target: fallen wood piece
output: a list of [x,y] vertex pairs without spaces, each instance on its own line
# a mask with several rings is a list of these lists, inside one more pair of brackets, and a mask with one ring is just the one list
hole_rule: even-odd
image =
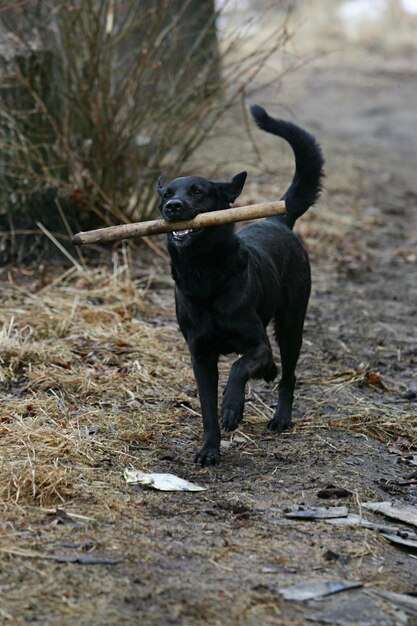
[[93,553],[89,553],[85,554],[50,554],[43,557],[39,555],[39,558],[43,558],[56,561],[62,563],[76,563],[84,565],[114,565],[126,560],[126,557],[122,557],[108,558],[102,555],[96,555]]
[[412,525],[417,526],[417,511],[414,507],[408,506],[393,505],[390,501],[385,502],[371,502],[363,503],[362,506],[365,509],[380,513],[386,516]]
[[402,533],[398,535],[391,534],[382,532],[381,534],[384,538],[393,543],[401,546],[408,549],[416,551],[417,549],[417,535],[409,533]]
[[86,565],[113,565],[126,560],[125,556],[109,558],[105,556],[94,553],[75,553],[71,554],[59,553],[43,553],[38,551],[28,550],[11,547],[12,548],[1,548],[0,551],[14,556],[39,559],[56,561],[62,563],[76,563]]
[[293,508],[290,511],[285,513],[285,517],[292,519],[312,520],[321,519],[348,517],[348,506],[328,507],[323,508],[313,507],[308,508],[306,507],[298,506]]
[[168,222],[163,219],[125,224],[77,233],[72,240],[73,245],[79,245],[110,242],[176,231],[206,227],[235,222],[251,220],[285,214],[286,208],[284,201],[270,202],[231,208],[198,214],[193,220]]
[[308,623],[313,622],[317,622],[322,626],[325,624],[331,626],[391,626],[395,624],[397,626],[410,624],[404,611],[396,609],[392,606],[390,602],[384,600],[380,597],[373,597],[364,590],[358,590],[352,594],[351,592],[346,600],[342,598],[337,601],[330,602],[320,610],[316,612],[309,611],[307,619]]
[[336,580],[338,581],[310,581],[284,588],[280,588],[279,592],[286,600],[305,601],[334,594],[343,591],[362,587],[362,583]]
[[361,526],[367,529],[373,529],[388,533],[396,533],[400,530],[398,527],[380,523],[373,522],[368,520],[357,514],[350,514],[346,517],[336,518],[332,519],[328,519],[325,521],[329,524],[336,525],[357,526]]
[[409,609],[415,613],[417,613],[417,598],[408,594],[397,593],[395,592],[390,592],[378,589],[369,589],[364,591],[365,593],[372,596],[373,595],[387,600],[392,603],[405,609],[405,610]]

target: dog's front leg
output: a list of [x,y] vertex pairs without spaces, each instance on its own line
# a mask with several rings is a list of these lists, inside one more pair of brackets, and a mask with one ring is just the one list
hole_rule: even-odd
[[220,420],[224,430],[228,432],[235,430],[243,419],[243,415],[245,396],[245,385],[250,378],[263,378],[268,382],[273,380],[276,376],[277,372],[268,338],[265,336],[264,340],[248,350],[243,356],[233,363],[224,393]]
[[203,356],[192,354],[192,363],[199,394],[201,406],[203,422],[203,438],[202,447],[196,455],[194,460],[203,466],[210,465],[214,465],[220,462],[220,429],[218,419],[218,355],[206,355]]

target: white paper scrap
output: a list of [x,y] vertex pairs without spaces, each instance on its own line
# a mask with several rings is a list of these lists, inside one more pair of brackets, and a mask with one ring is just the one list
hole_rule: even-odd
[[132,484],[139,484],[159,490],[164,491],[205,491],[206,488],[179,477],[173,474],[165,473],[146,473],[133,468],[125,468],[124,473],[124,477],[127,483]]

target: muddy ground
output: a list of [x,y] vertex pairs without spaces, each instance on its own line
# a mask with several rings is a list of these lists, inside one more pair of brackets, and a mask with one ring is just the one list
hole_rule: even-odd
[[[351,513],[360,513],[364,502],[385,500],[417,506],[416,466],[410,465],[417,441],[416,326],[417,304],[417,126],[415,116],[417,49],[408,36],[412,18],[398,22],[397,38],[392,33],[383,40],[384,24],[362,29],[316,12],[315,24],[304,11],[296,13],[292,57],[310,61],[256,98],[277,115],[290,117],[316,133],[326,156],[326,189],[320,204],[300,221],[297,229],[310,253],[313,269],[313,290],[298,373],[294,430],[275,438],[264,427],[274,407],[276,387],[258,383],[249,386],[245,421],[236,435],[224,437],[221,466],[202,470],[192,461],[201,433],[198,401],[185,347],[175,325],[172,288],[166,259],[158,257],[152,268],[137,257],[130,269],[132,280],[105,286],[80,273],[60,279],[55,286],[33,269],[12,268],[2,271],[2,320],[7,328],[35,328],[24,344],[25,356],[3,359],[1,446],[4,514],[0,527],[0,623],[21,625],[30,622],[43,624],[250,625],[319,623],[378,625],[417,624],[417,610],[374,595],[377,590],[417,595],[417,553],[390,544],[377,530],[285,518],[292,506],[348,506]],[[261,201],[282,190],[292,171],[291,155],[274,140],[254,132],[263,160],[250,156],[250,142],[236,130],[227,147],[230,160],[226,175],[248,166],[250,179],[244,200]],[[207,487],[200,493],[163,493],[125,485],[121,474],[127,464],[149,471],[169,471]],[[309,581],[344,580],[361,583],[362,588],[305,603],[284,600],[280,588]],[[34,476],[41,466],[46,477],[24,482],[13,463],[24,453]],[[317,494],[329,484],[348,489],[352,495],[324,500]],[[216,146],[224,162],[225,144],[219,134],[208,145]],[[45,467],[66,470],[53,481]],[[366,518],[381,522],[385,518],[367,512]],[[229,360],[222,364],[223,385]],[[28,423],[39,438],[28,436]]]

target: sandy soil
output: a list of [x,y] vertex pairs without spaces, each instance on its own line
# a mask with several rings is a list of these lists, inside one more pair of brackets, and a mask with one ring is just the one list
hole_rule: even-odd
[[[249,387],[245,422],[235,436],[224,438],[221,466],[202,470],[191,462],[200,437],[199,407],[185,347],[175,327],[172,289],[165,260],[159,260],[149,288],[143,290],[145,304],[140,313],[160,343],[154,354],[140,354],[150,371],[152,359],[165,363],[165,379],[143,379],[130,398],[131,422],[138,412],[147,436],[125,437],[123,456],[117,452],[122,421],[108,396],[90,402],[110,413],[115,441],[99,448],[92,469],[78,475],[80,491],[59,504],[38,506],[27,498],[20,507],[7,507],[0,528],[0,623],[21,625],[26,623],[82,625],[103,624],[259,625],[302,624],[392,625],[417,623],[417,610],[370,593],[378,590],[416,595],[417,552],[400,550],[373,529],[285,518],[292,506],[348,506],[351,513],[360,513],[364,502],[385,500],[417,506],[416,468],[409,464],[417,442],[416,386],[417,239],[417,127],[415,113],[417,50],[409,35],[413,20],[397,14],[397,36],[381,37],[387,24],[343,25],[329,11],[333,3],[308,3],[315,22],[304,9],[293,17],[298,26],[290,56],[276,63],[309,62],[256,97],[274,114],[290,117],[314,132],[322,144],[327,164],[326,190],[320,205],[301,220],[297,228],[311,254],[314,287],[306,325],[304,350],[299,364],[294,430],[274,438],[264,426],[275,405],[275,387],[256,383]],[[267,200],[286,184],[293,168],[290,153],[271,138],[255,135],[263,160],[250,156],[250,143],[235,130],[236,142],[228,141],[228,175],[248,166],[251,179],[242,202]],[[169,471],[207,487],[200,493],[163,493],[126,485],[120,475],[127,462],[149,471]],[[345,580],[361,583],[362,588],[303,603],[285,600],[279,589],[309,581]],[[352,495],[324,500],[317,494],[329,484],[348,489]],[[105,559],[104,563],[59,562],[79,555]],[[96,448],[104,427],[97,421],[91,430]],[[208,144],[224,155],[225,147],[219,134]],[[97,345],[91,343],[83,352],[90,363]],[[24,294],[16,316],[24,318],[26,302]],[[100,315],[101,300],[90,300],[90,307]],[[367,513],[367,518],[383,523],[384,517]],[[129,358],[127,350],[117,357],[122,364]],[[5,385],[1,390],[5,397],[12,392]],[[223,383],[227,369],[227,359],[222,367]],[[145,269],[139,261],[136,277]]]

